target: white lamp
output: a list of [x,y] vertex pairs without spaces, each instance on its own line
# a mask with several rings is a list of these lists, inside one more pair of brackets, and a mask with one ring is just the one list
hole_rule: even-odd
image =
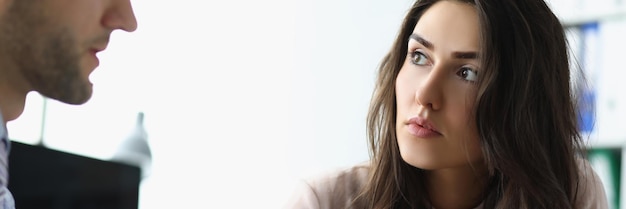
[[137,116],[136,123],[135,127],[129,136],[129,137],[124,140],[119,148],[112,158],[112,161],[114,161],[137,166],[141,168],[142,178],[146,177],[150,174],[151,166],[151,153],[150,148],[148,142],[148,136],[143,123],[144,119],[144,112],[139,112]]

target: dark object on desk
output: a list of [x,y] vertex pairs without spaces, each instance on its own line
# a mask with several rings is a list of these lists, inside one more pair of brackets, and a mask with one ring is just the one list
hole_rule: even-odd
[[39,146],[30,145],[17,142],[12,142],[9,160],[9,189],[13,194],[17,208],[22,209],[138,209],[138,202],[139,186],[141,178],[141,172],[139,167],[113,162],[100,160],[54,150]]

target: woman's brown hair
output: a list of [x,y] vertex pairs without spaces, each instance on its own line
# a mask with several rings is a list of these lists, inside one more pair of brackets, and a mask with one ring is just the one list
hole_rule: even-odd
[[[575,207],[578,178],[577,156],[580,152],[581,137],[578,131],[575,99],[570,87],[570,75],[567,45],[562,25],[543,0],[462,0],[473,5],[479,16],[481,39],[480,71],[474,113],[485,163],[489,171],[489,184],[484,192],[483,208],[559,209]],[[429,208],[422,170],[408,164],[402,160],[396,139],[395,127],[396,115],[395,80],[407,56],[407,41],[422,14],[438,0],[418,0],[408,12],[390,52],[385,56],[381,63],[367,119],[367,131],[371,154],[370,177],[363,190],[353,203],[354,208],[388,209],[397,208]]]

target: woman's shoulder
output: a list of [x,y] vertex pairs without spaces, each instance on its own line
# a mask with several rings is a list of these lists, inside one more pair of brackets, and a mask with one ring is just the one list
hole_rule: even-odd
[[340,168],[325,172],[303,180],[299,184],[295,192],[290,199],[286,208],[305,208],[309,209],[336,208],[343,208],[347,207],[360,191],[367,181],[369,170],[369,163],[365,162],[353,166]]
[[608,208],[608,203],[603,184],[601,180],[589,162],[585,159],[579,158],[581,159],[577,159],[579,175],[579,181],[577,186],[576,199],[576,208],[583,209],[604,209]]
[[340,189],[337,187],[354,187],[359,185],[363,183],[367,180],[367,176],[369,172],[369,163],[365,162],[352,166],[339,168],[316,175],[305,180],[312,187],[320,189]]

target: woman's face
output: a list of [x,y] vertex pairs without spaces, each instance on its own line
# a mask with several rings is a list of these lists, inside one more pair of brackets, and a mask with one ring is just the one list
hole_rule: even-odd
[[399,150],[404,161],[413,166],[427,170],[434,170],[461,167],[465,167],[470,163],[482,162],[482,156],[472,107],[475,100],[476,86],[475,82],[480,74],[480,69],[478,57],[480,53],[479,40],[479,20],[474,7],[470,4],[453,1],[439,1],[426,10],[416,25],[407,43],[408,49],[406,58],[395,83],[397,108],[396,123],[396,128]]

